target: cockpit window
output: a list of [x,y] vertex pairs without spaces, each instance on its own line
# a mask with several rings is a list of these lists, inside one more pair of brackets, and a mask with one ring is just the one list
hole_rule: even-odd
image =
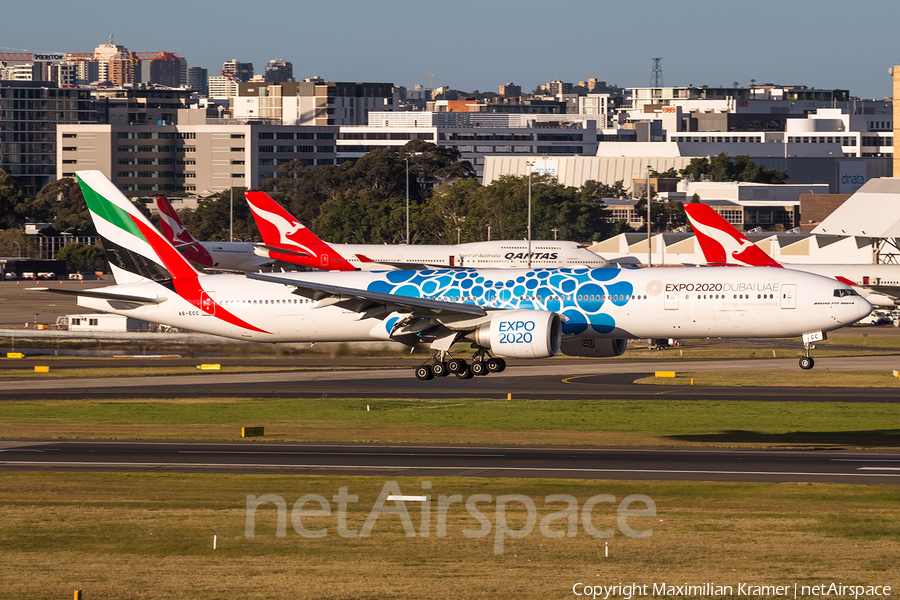
[[834,296],[837,297],[856,296],[860,296],[855,290],[851,289],[834,289]]

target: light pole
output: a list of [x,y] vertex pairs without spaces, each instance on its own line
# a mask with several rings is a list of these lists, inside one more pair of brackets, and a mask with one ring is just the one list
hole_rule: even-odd
[[554,234],[554,241],[558,240],[557,239],[557,234],[559,230],[559,229],[555,227],[552,230]]
[[409,157],[407,156],[405,157],[406,169],[406,244],[409,245],[410,241],[410,232],[409,209]]
[[532,209],[532,198],[532,172],[535,161],[525,161],[528,168],[528,185],[527,200],[528,206],[527,213],[528,217],[527,232],[527,265],[530,270],[532,261],[531,256],[532,226],[531,227]]
[[647,223],[648,245],[648,266],[652,267],[651,220],[650,222],[651,214],[650,182],[650,174],[651,166],[648,164],[647,171],[646,191],[647,205]]
[[488,224],[487,227],[487,233],[488,233],[487,237],[487,241],[491,241],[491,224]]
[[13,242],[17,247],[17,255],[20,259],[21,257],[21,249],[20,245],[17,241],[13,240]]
[[229,237],[229,241],[233,243],[233,184],[230,190],[231,190],[230,197],[230,216]]

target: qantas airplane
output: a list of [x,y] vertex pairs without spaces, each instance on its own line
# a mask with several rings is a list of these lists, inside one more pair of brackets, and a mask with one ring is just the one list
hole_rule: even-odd
[[861,294],[874,306],[894,308],[900,303],[900,265],[870,264],[782,264],[774,260],[729,223],[708,205],[701,203],[685,203],[684,207],[708,264],[715,266],[739,265],[780,267],[832,277],[852,286],[857,286]]
[[178,249],[190,262],[202,268],[241,271],[256,271],[263,267],[271,265],[276,261],[269,258],[258,256],[253,244],[244,242],[200,242],[186,228],[167,198],[161,196],[156,198],[160,218],[161,230],[166,239]]
[[[417,378],[425,380],[453,373],[462,379],[504,370],[506,358],[545,358],[561,352],[570,356],[599,357],[622,355],[628,338],[703,337],[802,337],[807,350],[800,367],[813,368],[808,346],[825,337],[826,332],[853,323],[871,312],[871,305],[844,283],[812,274],[765,268],[649,268],[633,269],[603,268],[418,270],[283,273],[205,274],[198,272],[100,171],[81,171],[76,174],[98,233],[102,238],[117,285],[83,291],[37,288],[76,295],[80,306],[226,337],[261,342],[360,341],[394,340],[412,347],[427,343],[433,356],[414,370]],[[451,356],[452,344],[468,340],[477,351],[470,363]]]
[[535,268],[583,266],[597,268],[608,267],[610,262],[574,241],[532,241],[530,254],[527,241],[499,241],[477,242],[454,245],[392,245],[328,244],[319,238],[264,192],[244,192],[263,239],[263,244],[258,246],[258,253],[270,258],[319,269],[344,271],[365,270],[449,268],[517,268],[530,267]]

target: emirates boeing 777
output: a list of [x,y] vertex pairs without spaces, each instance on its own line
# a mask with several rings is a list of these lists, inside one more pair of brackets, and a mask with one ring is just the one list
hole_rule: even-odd
[[[622,355],[628,338],[705,337],[802,337],[808,350],[800,365],[810,369],[809,344],[824,338],[826,332],[855,322],[870,312],[871,305],[846,284],[817,275],[770,268],[602,268],[419,270],[285,273],[209,274],[199,273],[100,171],[81,171],[76,173],[117,283],[113,286],[75,292],[79,306],[236,339],[264,342],[361,341],[394,340],[412,347],[428,345],[432,357],[416,368],[416,376],[422,380],[454,373],[460,379],[504,370],[506,358],[545,358],[561,352],[570,356],[601,357]],[[470,363],[451,356],[451,346],[460,341],[470,342],[477,351]]]

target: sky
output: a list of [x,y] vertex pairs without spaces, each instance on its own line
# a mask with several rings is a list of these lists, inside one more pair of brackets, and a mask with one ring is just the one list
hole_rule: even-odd
[[291,61],[295,79],[319,76],[328,81],[385,82],[412,88],[417,84],[441,86],[464,91],[497,91],[498,86],[512,81],[528,93],[540,84],[555,80],[573,83],[593,77],[621,87],[651,86],[652,58],[662,57],[663,86],[724,86],[769,83],[846,90],[863,99],[882,99],[891,95],[890,67],[900,62],[900,3],[895,0],[758,0],[739,2],[728,0],[554,0],[449,0],[357,0],[323,1],[291,0],[198,2],[190,0],[154,0],[142,3],[102,0],[60,1],[5,0],[0,11],[0,52],[90,52],[113,37],[115,43],[137,52],[168,51],[186,58],[188,65],[206,68],[211,76],[220,72],[223,62],[233,59],[253,63],[255,73],[262,74],[269,59]]

